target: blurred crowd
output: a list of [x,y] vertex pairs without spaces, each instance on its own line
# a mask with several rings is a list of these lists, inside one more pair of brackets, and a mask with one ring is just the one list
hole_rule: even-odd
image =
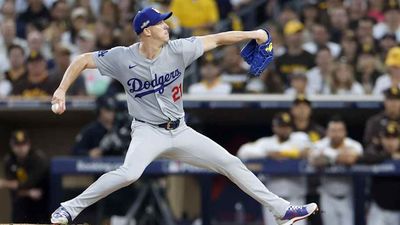
[[[249,30],[267,27],[273,39],[275,61],[259,78],[253,78],[247,75],[248,66],[240,56],[240,46],[228,46],[206,55],[199,60],[195,69],[187,73],[184,90],[192,94],[268,93],[297,94],[366,95],[381,95],[383,90],[400,85],[400,8],[398,0],[330,0],[280,1],[272,0],[263,2],[252,0],[201,0],[195,1],[171,0],[1,0],[0,32],[0,97],[11,96],[33,97],[50,96],[58,85],[70,62],[82,53],[109,49],[118,45],[129,46],[138,40],[132,29],[132,18],[141,7],[151,5],[162,11],[173,11],[173,17],[167,21],[172,38],[187,37],[193,35],[202,35],[229,30]],[[106,93],[113,94],[124,91],[123,87],[117,82],[108,77],[102,76],[97,69],[89,69],[84,71],[69,91],[68,95],[79,96],[99,96]]]

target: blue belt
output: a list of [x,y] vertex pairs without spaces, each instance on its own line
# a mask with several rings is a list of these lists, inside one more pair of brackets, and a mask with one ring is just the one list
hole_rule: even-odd
[[174,121],[169,120],[168,122],[160,124],[154,124],[144,121],[135,118],[136,121],[149,124],[155,126],[159,126],[157,127],[163,128],[167,130],[173,130],[179,127],[180,121],[179,119]]

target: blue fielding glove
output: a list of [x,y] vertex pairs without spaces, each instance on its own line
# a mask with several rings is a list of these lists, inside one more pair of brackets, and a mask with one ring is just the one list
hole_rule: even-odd
[[257,46],[258,48],[258,44],[257,44],[255,39],[252,39],[247,43],[241,51],[240,54],[243,59],[250,65],[253,60],[254,56],[254,51],[255,53]]
[[273,60],[273,53],[272,38],[267,30],[264,30],[267,32],[268,36],[268,40],[265,42],[259,45],[257,44],[255,39],[249,41],[241,51],[241,55],[243,58],[250,66],[249,74],[255,76],[259,76]]

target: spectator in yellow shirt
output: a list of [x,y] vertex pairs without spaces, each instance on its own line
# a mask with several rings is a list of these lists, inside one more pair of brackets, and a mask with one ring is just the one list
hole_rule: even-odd
[[178,19],[182,28],[184,28],[192,30],[192,35],[202,35],[207,34],[213,31],[216,24],[219,19],[218,9],[215,0],[172,0],[171,5],[171,10]]

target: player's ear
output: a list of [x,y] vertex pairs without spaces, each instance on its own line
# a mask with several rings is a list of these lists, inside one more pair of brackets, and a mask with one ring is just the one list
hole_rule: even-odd
[[151,36],[151,32],[149,28],[148,27],[144,29],[142,33],[144,36],[149,37]]

